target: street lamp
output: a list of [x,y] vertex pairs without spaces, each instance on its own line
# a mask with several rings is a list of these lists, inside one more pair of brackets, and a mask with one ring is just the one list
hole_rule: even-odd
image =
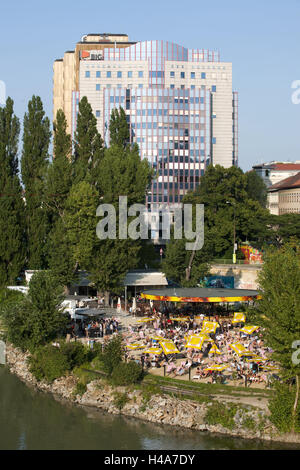
[[233,212],[234,216],[233,223],[233,264],[236,264],[236,247],[237,249],[236,240],[236,214],[235,209],[236,204],[229,201],[226,201],[226,204],[229,204],[233,206]]

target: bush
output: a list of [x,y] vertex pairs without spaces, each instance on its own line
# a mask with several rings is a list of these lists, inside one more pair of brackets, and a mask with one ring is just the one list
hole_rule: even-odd
[[121,362],[114,368],[111,377],[113,384],[117,386],[129,385],[137,383],[142,380],[143,375],[143,371],[141,366],[134,362],[124,363],[126,362]]
[[100,354],[101,360],[103,364],[103,369],[108,375],[112,375],[113,370],[118,364],[122,362],[124,355],[123,338],[119,335],[115,336],[106,343],[102,354]]
[[[291,432],[293,424],[292,413],[295,397],[295,391],[293,390],[291,391],[288,385],[284,384],[276,384],[275,386],[276,392],[274,398],[270,400],[269,406],[270,414],[270,420],[276,427],[279,431],[284,432]],[[295,424],[295,431],[300,433],[300,406],[298,408],[297,420]]]
[[220,424],[224,427],[232,430],[235,424],[234,417],[238,409],[236,405],[230,403],[226,405],[222,403],[214,401],[207,411],[206,416],[206,420],[207,424],[212,425]]
[[60,347],[55,347],[49,344],[45,346],[40,346],[29,360],[30,370],[38,381],[45,379],[50,382],[64,375],[68,371],[72,370],[74,367],[82,365],[88,358],[89,352],[83,344],[78,342],[68,343],[63,342]]
[[115,391],[114,396],[113,404],[120,410],[124,407],[127,402],[129,401],[128,396],[126,393],[122,393],[116,392]]
[[86,383],[78,382],[75,388],[74,393],[75,396],[78,395],[82,396],[87,390],[87,385],[85,384]]
[[51,382],[65,374],[69,368],[67,358],[60,349],[51,345],[46,345],[48,346],[41,347],[37,349],[33,356],[30,357],[29,362],[29,370],[35,377],[39,381],[44,379],[48,382]]

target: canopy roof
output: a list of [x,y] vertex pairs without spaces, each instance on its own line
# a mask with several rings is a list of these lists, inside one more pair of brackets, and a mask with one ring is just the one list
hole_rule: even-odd
[[201,302],[205,303],[220,302],[229,302],[248,301],[257,299],[261,299],[261,297],[257,291],[253,290],[212,288],[167,288],[163,289],[151,290],[142,293],[141,296],[146,299],[154,300],[178,302]]
[[127,272],[126,276],[123,282],[125,286],[167,286],[168,282],[166,278],[162,272],[149,270],[145,271],[141,270],[131,271]]

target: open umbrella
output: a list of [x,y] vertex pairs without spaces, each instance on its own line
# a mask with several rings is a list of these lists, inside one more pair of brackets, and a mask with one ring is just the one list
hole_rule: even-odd
[[132,312],[136,312],[137,305],[136,304],[136,299],[134,296],[132,304]]

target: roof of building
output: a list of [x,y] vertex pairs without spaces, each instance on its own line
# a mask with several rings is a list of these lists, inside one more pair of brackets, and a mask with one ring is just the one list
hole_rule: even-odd
[[137,270],[133,271],[128,271],[124,280],[124,285],[131,286],[168,286],[168,282],[165,276],[162,272],[151,270]]
[[291,176],[275,184],[268,188],[268,191],[277,191],[287,189],[300,188],[300,171],[295,175]]
[[166,289],[161,289],[146,291],[141,294],[144,299],[155,300],[177,302],[189,302],[212,303],[234,302],[255,300],[262,298],[258,291],[253,290],[218,288],[164,288]]
[[256,169],[260,168],[271,169],[279,171],[287,171],[296,170],[300,171],[300,161],[290,162],[280,162],[275,161],[271,162],[265,163],[255,165],[254,164],[253,169],[258,168]]

